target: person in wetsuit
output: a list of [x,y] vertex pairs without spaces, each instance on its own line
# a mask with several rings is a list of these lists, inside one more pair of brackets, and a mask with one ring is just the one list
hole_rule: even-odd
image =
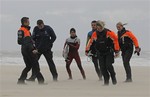
[[125,29],[124,25],[127,25],[120,22],[119,21],[116,25],[116,26],[118,30],[118,34],[117,32],[118,36],[118,38],[119,44],[122,52],[121,56],[122,55],[123,64],[126,72],[126,78],[125,82],[132,82],[132,75],[131,71],[130,60],[132,56],[134,48],[133,45],[135,45],[135,54],[136,52],[139,57],[141,49],[139,46],[138,40],[137,39],[131,31]]
[[[90,48],[88,55],[88,57],[91,57],[92,61],[94,64],[95,70],[98,76],[99,80],[102,80],[102,75],[99,64],[98,63],[98,58],[95,46],[95,43],[93,43]],[[97,29],[96,25],[96,21],[94,19],[91,23],[92,31],[88,32],[86,46],[88,44],[89,40],[90,40],[92,35]]]
[[66,69],[68,73],[69,77],[69,79],[72,79],[72,75],[70,67],[71,64],[73,59],[75,59],[75,60],[80,71],[83,78],[84,79],[86,79],[85,73],[83,68],[81,64],[81,60],[79,55],[78,50],[80,46],[80,40],[77,36],[76,34],[76,30],[73,28],[71,28],[70,31],[70,37],[66,39],[64,46],[64,48],[67,44],[69,47],[68,57],[66,61]]
[[[117,35],[112,31],[108,29],[105,28],[105,25],[103,21],[98,20],[96,24],[97,26],[97,30],[93,33],[91,38],[87,45],[86,50],[86,54],[89,52],[91,45],[95,42],[98,55],[99,63],[102,73],[102,74],[104,78],[104,85],[109,85],[109,80],[111,75],[112,82],[114,85],[117,84],[116,74],[114,68],[112,64],[114,63],[114,55],[116,58],[119,54],[120,47],[119,49],[119,47]],[[114,54],[115,52],[115,56]]]

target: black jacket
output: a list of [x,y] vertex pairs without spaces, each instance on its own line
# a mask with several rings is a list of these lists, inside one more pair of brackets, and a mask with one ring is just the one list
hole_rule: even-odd
[[109,29],[105,29],[101,32],[96,31],[97,35],[97,40],[95,42],[95,46],[98,51],[102,53],[105,53],[110,51],[113,50],[114,46],[113,42],[111,38],[106,36],[107,35],[107,31],[111,31]]
[[55,40],[56,40],[56,36],[53,30],[50,26],[45,25],[43,29],[39,29],[38,26],[35,27],[32,34],[32,37],[35,42],[35,45],[39,52],[45,52],[43,51],[51,50],[52,47]]
[[133,41],[128,37],[122,37],[122,34],[123,36],[126,32],[130,32],[124,28],[120,31],[118,31],[118,37],[119,45],[121,49],[121,51],[125,51],[130,49],[133,50]]

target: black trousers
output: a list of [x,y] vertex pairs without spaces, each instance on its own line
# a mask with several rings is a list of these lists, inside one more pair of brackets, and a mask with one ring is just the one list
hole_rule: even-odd
[[[52,74],[54,80],[56,80],[58,76],[57,72],[56,67],[53,60],[53,52],[51,50],[47,50],[49,51],[46,51],[42,53],[38,54],[38,60],[39,60],[42,54],[43,54],[48,64],[50,71]],[[32,74],[30,78],[33,79],[35,79],[35,75],[34,77],[35,73],[34,69],[32,69]]]
[[117,74],[115,73],[113,65],[112,65],[114,61],[114,57],[113,53],[108,53],[106,54],[100,54],[98,55],[100,68],[101,68],[102,74],[104,78],[104,82],[105,84],[109,83],[110,75],[112,80],[112,81],[117,79],[116,78],[115,75]]
[[98,63],[98,61],[99,61],[97,57],[92,56],[92,61],[94,64],[95,70],[100,80],[101,78],[102,80],[102,75],[100,67]]
[[131,69],[130,64],[130,60],[132,56],[133,52],[133,48],[129,49],[125,51],[122,51],[122,56],[123,64],[125,69],[126,75],[126,79],[132,79]]
[[27,78],[27,74],[31,69],[31,68],[35,71],[34,75],[35,74],[34,76],[37,78],[39,83],[43,83],[44,81],[44,79],[41,73],[40,72],[39,64],[37,59],[36,55],[32,53],[33,52],[29,50],[28,47],[29,46],[22,46],[22,50],[21,50],[23,57],[26,67],[24,68],[20,77],[18,80],[23,81]]

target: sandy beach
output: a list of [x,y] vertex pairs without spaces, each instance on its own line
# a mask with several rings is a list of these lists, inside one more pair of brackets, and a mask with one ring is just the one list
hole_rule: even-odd
[[54,82],[53,83],[51,74],[49,71],[48,66],[41,66],[41,71],[45,78],[47,85],[38,85],[37,81],[35,82],[27,82],[27,85],[17,85],[17,80],[20,75],[21,72],[24,67],[23,65],[19,66],[13,66],[5,65],[7,66],[1,65],[0,68],[0,83],[1,86],[0,91],[0,97],[150,97],[150,67],[142,66],[132,66],[133,79],[133,83],[124,83],[125,78],[125,74],[124,69],[122,66],[114,66],[116,71],[117,77],[117,81],[118,81],[117,85],[112,85],[111,80],[109,86],[103,86],[103,81],[98,81],[98,78],[92,65],[88,66],[84,65],[85,73],[86,71],[87,79],[83,80],[78,69],[76,65],[71,65],[73,76],[73,80],[68,80],[68,76],[64,66],[57,66],[59,77],[58,82]]

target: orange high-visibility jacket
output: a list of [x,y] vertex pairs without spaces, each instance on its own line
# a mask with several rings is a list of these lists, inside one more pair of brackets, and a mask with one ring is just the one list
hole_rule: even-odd
[[[115,51],[119,51],[120,49],[118,41],[118,39],[117,35],[113,32],[109,30],[106,32],[106,37],[112,39],[112,40],[114,44],[114,49]],[[91,39],[89,40],[87,46],[86,47],[86,51],[89,51],[90,47],[95,39],[96,41],[97,39],[97,32],[95,31],[92,35]]]
[[24,37],[31,36],[30,32],[27,28],[23,27],[22,27],[18,30],[22,30],[24,33]]
[[121,37],[122,38],[128,37],[129,38],[132,40],[135,46],[135,47],[139,47],[139,44],[137,39],[131,31],[126,30],[126,34],[125,32]]

